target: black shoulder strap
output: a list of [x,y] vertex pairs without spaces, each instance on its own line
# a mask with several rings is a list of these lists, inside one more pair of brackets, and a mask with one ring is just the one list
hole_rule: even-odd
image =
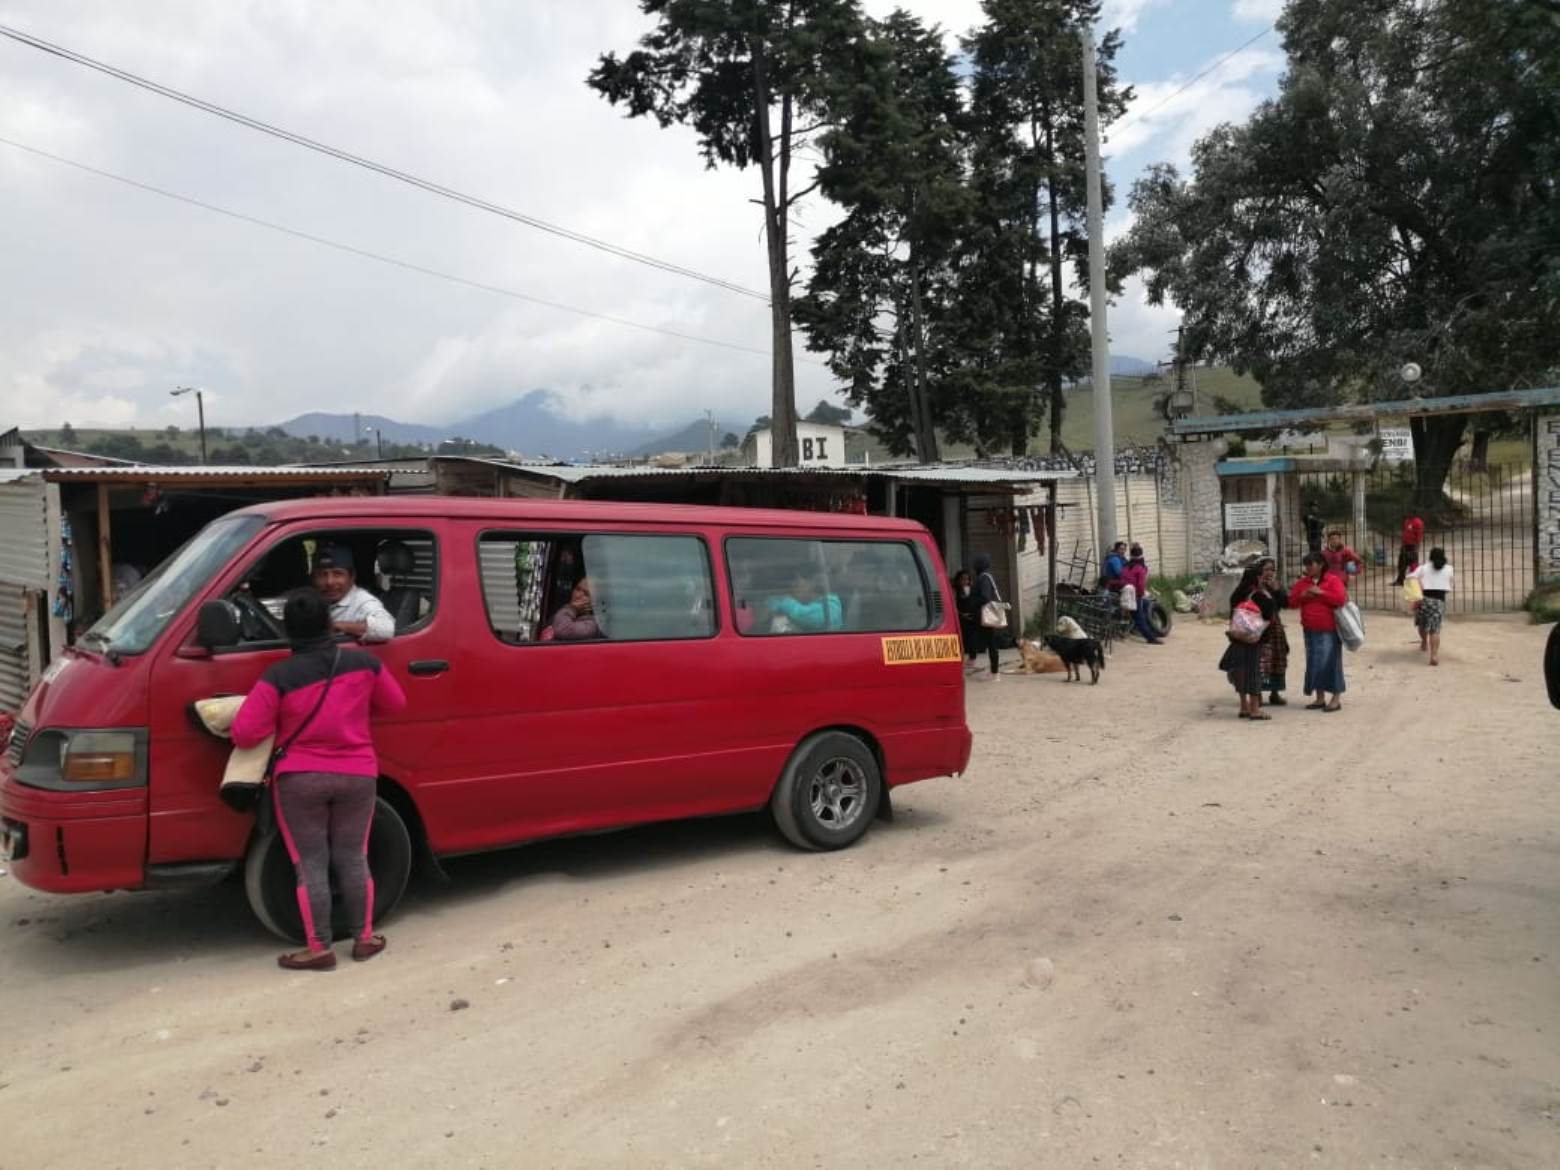
[[321,709],[336,675],[340,662],[341,651],[338,645],[333,647],[333,656],[330,670],[324,685],[313,707],[305,718],[294,730],[284,743],[271,754],[267,775],[273,773],[276,766],[295,743],[304,730],[310,725]]

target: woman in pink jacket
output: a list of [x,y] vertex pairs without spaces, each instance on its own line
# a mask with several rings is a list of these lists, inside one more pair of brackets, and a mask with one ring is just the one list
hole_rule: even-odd
[[330,608],[317,590],[309,589],[287,600],[282,620],[293,645],[292,656],[269,667],[247,696],[231,728],[231,738],[238,747],[253,747],[272,736],[282,753],[274,763],[272,786],[277,823],[298,876],[297,896],[308,948],[279,956],[279,966],[293,970],[330,970],[336,966],[332,935],[330,874],[334,872],[353,937],[352,958],[363,962],[384,950],[386,939],[372,932],[373,883],[367,860],[367,845],[377,793],[378,766],[370,730],[370,714],[394,713],[405,707],[405,695],[395,678],[371,653],[337,644],[330,635]]
[[1120,578],[1123,585],[1131,584],[1135,591],[1137,600],[1133,620],[1136,628],[1149,645],[1158,645],[1162,640],[1154,630],[1148,619],[1150,600],[1147,587],[1149,574],[1142,546],[1135,544],[1130,547],[1128,560]]

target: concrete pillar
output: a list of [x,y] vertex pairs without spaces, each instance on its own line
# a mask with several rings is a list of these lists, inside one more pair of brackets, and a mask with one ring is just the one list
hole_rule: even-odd
[[1177,445],[1176,452],[1183,497],[1186,503],[1189,553],[1188,571],[1194,574],[1207,574],[1223,550],[1222,490],[1215,466],[1226,450],[1226,443],[1221,439],[1183,441]]

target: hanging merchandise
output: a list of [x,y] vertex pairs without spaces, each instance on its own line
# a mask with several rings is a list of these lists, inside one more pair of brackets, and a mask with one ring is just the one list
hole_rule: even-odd
[[1049,507],[1035,507],[1030,509],[1030,517],[1035,537],[1037,554],[1045,555],[1046,548]]
[[72,531],[70,520],[66,518],[61,521],[61,548],[60,559],[61,569],[56,585],[56,597],[52,609],[53,616],[69,624],[73,622],[75,616],[73,570]]

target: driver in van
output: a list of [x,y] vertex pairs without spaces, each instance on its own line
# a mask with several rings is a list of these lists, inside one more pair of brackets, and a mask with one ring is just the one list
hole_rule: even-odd
[[333,632],[353,636],[365,643],[386,642],[394,636],[395,621],[376,596],[356,585],[354,559],[350,548],[334,543],[320,548],[314,557],[312,581],[329,606]]

